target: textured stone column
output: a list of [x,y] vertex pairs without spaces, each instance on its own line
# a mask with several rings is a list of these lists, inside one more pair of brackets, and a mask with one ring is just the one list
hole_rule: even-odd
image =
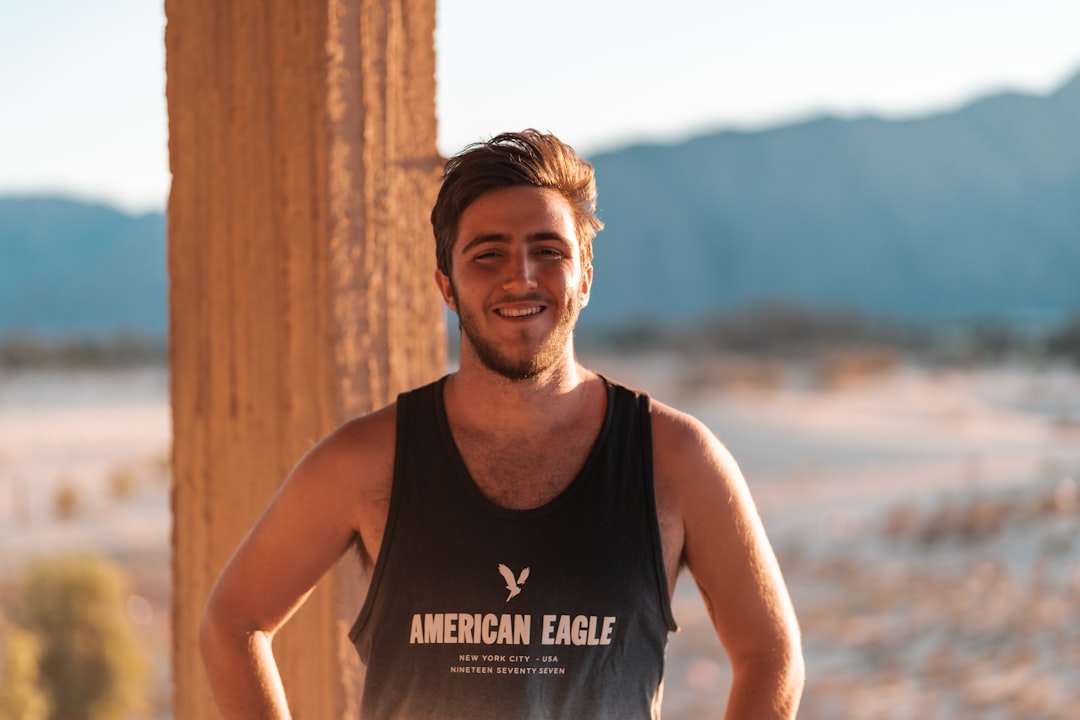
[[[432,279],[434,252],[428,220],[439,171],[434,103],[434,0],[166,0],[167,90],[173,182],[168,209],[174,469],[173,510],[173,660],[175,717],[184,720],[217,717],[197,650],[197,627],[207,593],[224,563],[300,455],[342,420],[389,402],[398,391],[436,377],[445,368],[443,317]],[[364,596],[355,559],[347,557],[321,585],[274,643],[293,710],[297,719],[355,718],[359,665],[345,635]]]

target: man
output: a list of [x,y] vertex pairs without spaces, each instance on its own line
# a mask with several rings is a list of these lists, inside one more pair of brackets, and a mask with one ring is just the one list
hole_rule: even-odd
[[511,718],[658,719],[667,633],[677,629],[669,605],[680,569],[687,567],[701,590],[718,635],[730,657],[734,673],[727,718],[794,718],[802,688],[804,671],[796,619],[779,569],[739,469],[722,444],[697,420],[606,379],[576,362],[572,329],[588,300],[593,277],[591,239],[602,226],[594,214],[596,197],[592,168],[555,137],[527,130],[470,147],[449,161],[432,217],[438,267],[434,277],[445,302],[460,317],[460,368],[436,383],[401,395],[396,403],[343,425],[306,454],[227,566],[210,596],[201,630],[203,655],[220,709],[226,718],[287,718],[288,710],[270,640],[336,560],[355,543],[372,582],[351,636],[368,668],[361,707],[365,718],[422,720]]

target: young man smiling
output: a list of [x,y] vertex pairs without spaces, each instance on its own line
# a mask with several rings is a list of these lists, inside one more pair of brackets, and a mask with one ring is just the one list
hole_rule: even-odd
[[436,271],[436,281],[448,306],[457,313],[464,338],[462,353],[468,352],[488,370],[513,381],[529,379],[557,365],[573,366],[572,332],[581,308],[587,303],[592,275],[592,265],[584,266],[568,202],[557,190],[530,186],[516,186],[490,191],[476,199],[460,215],[457,234],[464,239],[460,247],[454,248],[452,266]]
[[223,572],[208,602],[201,633],[204,659],[224,717],[288,718],[287,703],[271,650],[271,639],[340,556],[355,544],[371,578],[368,596],[350,635],[368,669],[361,703],[364,718],[424,720],[508,718],[659,719],[666,638],[676,627],[669,602],[683,566],[694,576],[734,671],[727,718],[789,718],[796,713],[804,675],[797,622],[778,566],[737,464],[713,434],[695,419],[581,366],[572,347],[574,325],[592,290],[592,238],[602,226],[594,214],[596,196],[592,168],[556,137],[525,130],[470,147],[449,161],[432,217],[438,267],[434,278],[448,306],[458,314],[462,339],[460,368],[437,382],[401,395],[394,404],[341,426],[303,458]]

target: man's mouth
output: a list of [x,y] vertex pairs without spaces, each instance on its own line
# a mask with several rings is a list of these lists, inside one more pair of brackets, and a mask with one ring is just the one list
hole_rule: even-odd
[[517,318],[535,315],[543,311],[543,306],[532,306],[534,307],[514,308],[503,308],[496,310],[497,314],[504,317]]

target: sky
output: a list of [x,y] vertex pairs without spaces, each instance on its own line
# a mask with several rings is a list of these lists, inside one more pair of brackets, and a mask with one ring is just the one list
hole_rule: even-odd
[[[439,149],[445,155],[502,131],[530,127],[554,132],[586,155],[638,141],[672,142],[719,129],[770,127],[819,115],[909,117],[948,110],[987,94],[1007,89],[1045,95],[1080,71],[1080,2],[1073,0],[728,0],[554,0],[514,4],[501,0],[446,0],[438,5],[437,58]],[[164,64],[164,13],[162,0],[0,0],[0,194],[63,194],[110,203],[132,213],[163,209],[169,189]]]

